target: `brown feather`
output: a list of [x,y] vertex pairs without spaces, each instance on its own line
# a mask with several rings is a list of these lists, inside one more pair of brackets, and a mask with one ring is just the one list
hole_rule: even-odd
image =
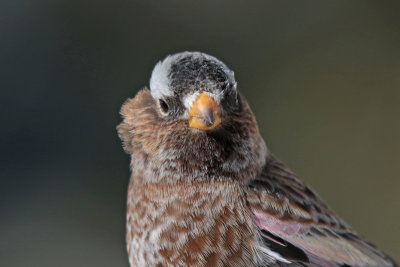
[[266,230],[305,251],[312,262],[318,259],[328,266],[339,266],[345,264],[353,266],[394,266],[392,260],[356,234],[353,229],[333,212],[312,190],[284,165],[271,154],[261,175],[249,183],[246,195],[250,208],[256,216],[256,221],[260,228]]

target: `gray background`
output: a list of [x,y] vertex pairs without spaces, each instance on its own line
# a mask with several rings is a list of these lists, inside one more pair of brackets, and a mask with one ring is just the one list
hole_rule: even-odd
[[122,102],[147,84],[154,64],[168,54],[185,50],[200,50],[216,56],[228,64],[235,72],[240,89],[248,99],[258,119],[261,131],[270,149],[306,181],[346,220],[361,234],[400,262],[400,178],[400,105],[400,31],[399,2],[373,1],[102,1],[41,0],[32,1],[2,1],[0,8],[0,59],[1,115],[0,256],[1,266],[128,266],[124,240],[125,201],[129,172],[129,158],[123,152],[114,127],[121,121],[118,113]]

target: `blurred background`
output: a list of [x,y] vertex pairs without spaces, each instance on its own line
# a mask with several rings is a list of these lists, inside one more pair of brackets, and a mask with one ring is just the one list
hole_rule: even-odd
[[400,31],[399,2],[371,1],[157,1],[17,0],[0,2],[0,76],[2,124],[1,128],[0,195],[0,266],[128,266],[125,248],[125,204],[129,170],[129,158],[123,151],[115,129],[120,120],[119,111],[121,104],[148,83],[153,65],[168,54],[186,50],[199,50],[218,57],[234,70],[240,89],[248,99],[258,119],[261,131],[270,149],[320,194],[322,198],[361,234],[400,262]]

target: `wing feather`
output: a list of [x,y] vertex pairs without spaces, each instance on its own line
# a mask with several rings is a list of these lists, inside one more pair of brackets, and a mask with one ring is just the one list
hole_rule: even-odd
[[263,241],[262,245],[291,261],[300,264],[315,266],[395,266],[394,261],[357,235],[351,227],[334,213],[321,199],[292,172],[278,160],[274,156],[270,155],[261,175],[247,184],[246,193],[249,206],[254,215],[254,222],[258,227]]

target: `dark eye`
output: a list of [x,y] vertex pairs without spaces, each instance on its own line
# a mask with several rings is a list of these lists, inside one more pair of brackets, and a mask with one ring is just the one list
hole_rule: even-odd
[[160,99],[159,102],[161,111],[165,114],[167,114],[169,110],[169,108],[167,104],[164,100]]

